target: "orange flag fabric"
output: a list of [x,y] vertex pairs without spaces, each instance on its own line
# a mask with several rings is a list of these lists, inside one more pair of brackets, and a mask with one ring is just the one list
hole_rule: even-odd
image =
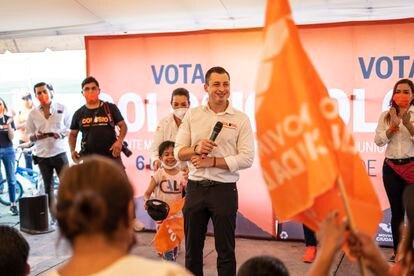
[[327,90],[310,61],[301,44],[296,26],[293,21],[287,0],[268,0],[264,33],[264,47],[259,70],[256,93],[256,119],[258,146],[261,165],[276,216],[280,221],[299,220],[315,230],[328,212],[337,209],[341,217],[345,216],[345,212],[337,184],[339,179],[343,181],[356,229],[365,231],[373,235],[376,231],[382,215],[379,201],[354,144],[354,140],[339,116],[337,103],[328,96]]
[[167,217],[161,224],[154,238],[154,245],[157,251],[160,252],[165,253],[170,251],[177,247],[184,238],[184,220],[181,211],[184,205],[185,198],[181,198],[183,199],[178,200],[171,204],[169,213]]

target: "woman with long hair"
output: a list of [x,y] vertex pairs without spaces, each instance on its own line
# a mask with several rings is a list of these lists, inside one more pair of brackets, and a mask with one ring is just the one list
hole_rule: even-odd
[[389,110],[382,113],[379,120],[375,136],[375,143],[379,146],[386,146],[385,157],[382,171],[383,173],[383,181],[391,209],[391,226],[392,230],[394,253],[390,261],[394,261],[400,239],[399,228],[404,218],[404,210],[402,196],[408,181],[403,174],[399,172],[398,167],[403,165],[408,166],[414,166],[414,137],[414,127],[412,122],[414,119],[413,113],[414,109],[413,105],[414,101],[414,85],[412,81],[408,79],[400,79],[394,86]]
[[15,170],[15,151],[13,147],[13,142],[15,126],[13,121],[13,117],[7,114],[8,110],[6,104],[2,98],[0,98],[0,159],[4,166],[5,170],[8,187],[9,197],[11,204],[10,209],[10,213],[14,216],[18,216],[18,210],[16,204],[16,193],[15,189],[16,185]]

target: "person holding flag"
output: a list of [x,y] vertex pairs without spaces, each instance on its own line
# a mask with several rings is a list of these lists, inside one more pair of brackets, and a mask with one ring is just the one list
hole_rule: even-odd
[[256,123],[259,154],[264,178],[267,185],[275,214],[279,221],[296,220],[306,224],[310,229],[317,231],[323,219],[333,210],[338,210],[337,220],[347,217],[351,228],[360,230],[375,235],[382,213],[379,201],[356,149],[352,136],[339,116],[337,104],[329,95],[300,42],[297,28],[293,22],[288,0],[268,0],[267,5],[263,52],[260,63],[256,93]]
[[394,86],[389,110],[383,112],[380,116],[375,135],[375,143],[381,147],[386,145],[385,158],[383,165],[383,182],[390,205],[391,211],[391,225],[393,240],[394,253],[391,257],[390,261],[395,261],[395,258],[400,240],[400,227],[404,219],[405,211],[403,205],[402,198],[406,185],[414,183],[414,147],[413,143],[414,127],[411,121],[411,115],[414,111],[414,99],[413,95],[414,89],[414,85],[412,81],[408,79],[400,79]]
[[[149,185],[144,195],[144,208],[147,209],[147,202],[154,192],[154,198],[166,202],[169,206],[182,199],[182,191],[187,181],[183,171],[178,168],[179,163],[174,157],[173,151],[174,147],[174,142],[170,141],[164,141],[159,146],[159,151],[158,155],[160,159],[162,167],[155,171],[152,177]],[[177,242],[170,248],[166,244],[167,250],[161,250],[162,256],[164,260],[175,261],[178,254],[178,246],[182,238],[172,242]],[[178,210],[176,217],[180,218],[174,222],[181,224],[174,228],[183,230],[183,222],[181,210]],[[164,243],[169,243],[169,239],[170,235],[167,230],[164,234],[165,237],[160,237],[161,233],[157,233],[157,238],[164,241]],[[173,224],[172,220],[165,220],[160,224]],[[183,231],[181,235],[175,235],[183,237]],[[164,244],[160,247],[166,246]]]

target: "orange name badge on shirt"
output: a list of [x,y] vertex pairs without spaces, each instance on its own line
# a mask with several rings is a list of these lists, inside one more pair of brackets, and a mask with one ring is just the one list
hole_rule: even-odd
[[223,123],[223,127],[225,128],[232,129],[237,129],[237,125],[235,123],[227,122],[221,122]]

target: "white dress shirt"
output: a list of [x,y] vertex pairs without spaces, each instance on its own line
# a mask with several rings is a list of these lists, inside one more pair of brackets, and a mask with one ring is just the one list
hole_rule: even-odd
[[201,106],[188,110],[178,131],[174,152],[176,159],[178,159],[178,152],[184,147],[192,147],[202,139],[208,139],[217,121],[221,121],[224,125],[215,142],[217,145],[209,155],[213,157],[224,157],[229,170],[213,167],[197,169],[189,162],[189,179],[196,181],[207,179],[222,182],[232,183],[237,181],[239,178],[238,170],[249,168],[253,163],[255,151],[254,144],[254,139],[249,118],[242,112],[235,109],[230,104],[224,112],[216,113],[206,105]]
[[[399,131],[395,133],[390,139],[387,138],[386,133],[387,129],[389,128],[389,124],[385,121],[385,117],[388,113],[388,111],[384,111],[381,115],[377,126],[374,140],[377,145],[381,147],[387,145],[385,153],[385,157],[391,159],[400,159],[405,158],[414,157],[414,138],[410,134],[406,127],[401,122],[399,126]],[[411,117],[411,124],[414,120],[414,108],[412,105],[409,110]]]
[[[26,124],[26,129],[28,137],[39,132],[45,133],[52,132],[60,134],[66,137],[69,132],[71,120],[71,116],[67,108],[63,104],[52,102],[50,108],[50,117],[46,119],[42,110],[41,111],[41,106],[34,108],[29,114]],[[68,144],[66,140],[61,138],[56,139],[53,137],[49,137],[36,141],[35,144],[34,155],[44,158],[56,156],[61,153],[66,152],[68,148]]]
[[154,162],[155,160],[159,160],[159,156],[158,152],[159,146],[162,142],[167,141],[175,141],[178,130],[178,127],[174,119],[174,117],[173,113],[172,113],[167,116],[161,119],[158,124],[154,137],[154,139],[150,150],[151,156],[151,162]]

